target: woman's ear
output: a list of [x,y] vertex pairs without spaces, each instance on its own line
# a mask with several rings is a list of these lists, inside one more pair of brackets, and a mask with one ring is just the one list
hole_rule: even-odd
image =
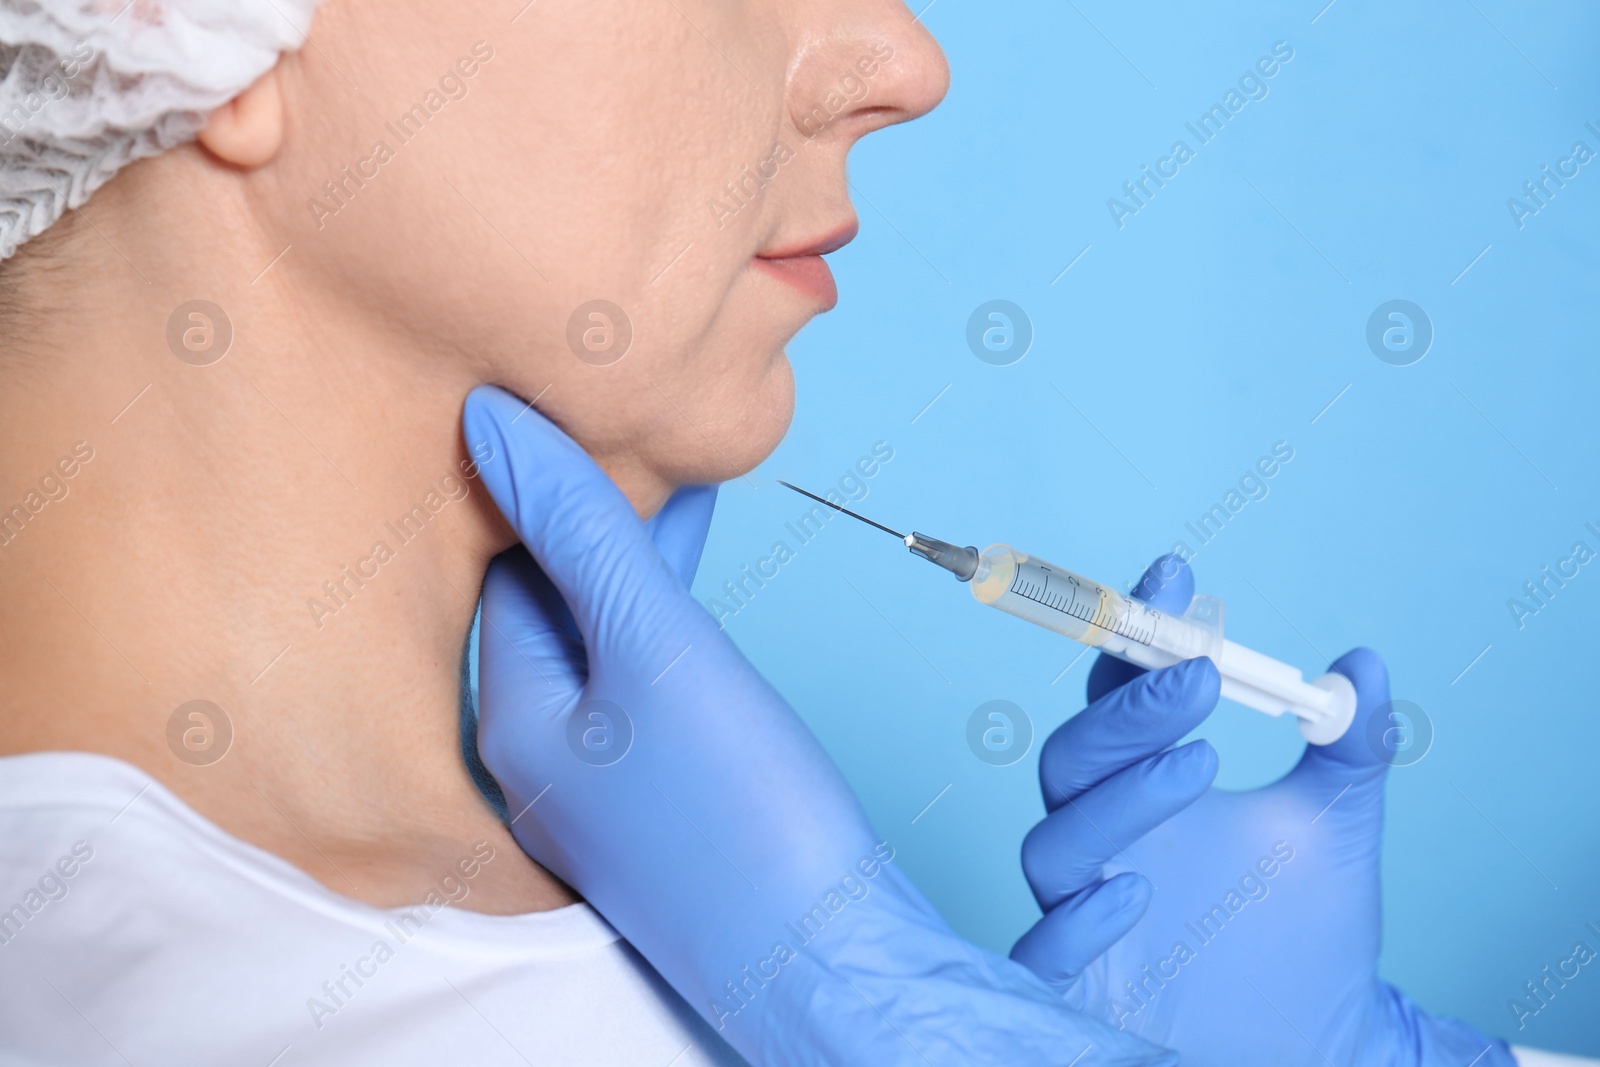
[[242,168],[256,168],[272,160],[282,146],[285,124],[283,100],[277,67],[276,66],[234,99],[213,111],[198,138],[200,144],[221,161]]

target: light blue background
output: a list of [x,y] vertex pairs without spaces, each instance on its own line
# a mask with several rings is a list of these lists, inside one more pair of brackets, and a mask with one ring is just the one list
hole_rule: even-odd
[[[844,299],[790,346],[800,394],[794,430],[760,471],[725,488],[695,592],[705,601],[764,557],[805,507],[772,478],[825,490],[882,439],[896,455],[869,483],[866,514],[965,544],[1004,540],[1095,577],[1122,583],[1175,541],[1280,439],[1296,456],[1194,561],[1201,589],[1227,602],[1230,636],[1316,672],[1357,643],[1380,649],[1391,665],[1395,696],[1422,706],[1438,734],[1425,760],[1390,775],[1383,973],[1426,1005],[1525,1044],[1600,1055],[1600,965],[1591,965],[1518,1033],[1507,1000],[1600,924],[1600,732],[1594,695],[1600,562],[1590,564],[1519,631],[1506,602],[1600,525],[1595,416],[1600,159],[1590,164],[1519,231],[1505,202],[1581,139],[1598,151],[1600,13],[1591,5],[1472,0],[1396,5],[1366,0],[1188,5],[939,0],[923,17],[950,55],[954,87],[931,118],[870,138],[851,158],[862,237],[832,258]],[[983,765],[965,746],[965,721],[980,702],[1004,697],[1026,708],[1041,738],[1081,706],[1088,657],[1055,681],[1078,647],[972,604],[965,589],[878,534],[838,518],[726,623],[730,633],[821,736],[914,876],[961,932],[1002,952],[1038,915],[1016,863],[1020,838],[1042,812],[1035,783],[1037,747],[1008,769]],[[1105,203],[1177,139],[1279,39],[1296,54],[1226,129],[1119,232]],[[1222,753],[1222,785],[1247,788],[1283,773],[1301,750],[1295,726],[1226,704],[1201,731]],[[1025,307],[1037,332],[1030,354],[1009,368],[980,363],[964,343],[967,315],[993,297]],[[1378,361],[1363,339],[1369,313],[1394,297],[1422,305],[1437,331],[1427,358],[1403,369]]]

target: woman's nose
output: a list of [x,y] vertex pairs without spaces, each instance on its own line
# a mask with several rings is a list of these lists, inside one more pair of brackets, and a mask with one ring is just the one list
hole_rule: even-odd
[[942,100],[949,86],[949,66],[940,45],[900,0],[842,0],[832,3],[803,3],[795,6],[806,24],[798,28],[801,42],[788,85],[790,117],[802,136],[811,139],[827,133],[851,141],[884,126],[909,121],[927,113]]

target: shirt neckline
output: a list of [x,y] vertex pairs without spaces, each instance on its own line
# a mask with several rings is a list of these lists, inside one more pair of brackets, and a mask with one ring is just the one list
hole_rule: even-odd
[[0,757],[0,809],[89,808],[107,813],[107,826],[127,820],[172,824],[194,837],[206,857],[223,864],[229,871],[303,908],[382,937],[404,916],[424,917],[419,934],[440,950],[523,957],[594,951],[622,938],[589,904],[580,902],[549,910],[508,915],[480,913],[445,904],[435,909],[425,904],[383,909],[339,894],[284,859],[232,835],[188,805],[156,779],[122,759],[85,751],[43,751]]

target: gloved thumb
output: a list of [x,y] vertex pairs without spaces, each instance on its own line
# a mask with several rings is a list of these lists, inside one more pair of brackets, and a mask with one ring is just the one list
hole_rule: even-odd
[[645,524],[657,549],[686,588],[691,587],[703,552],[717,497],[718,486],[714,484],[684,486],[676,491],[657,514]]
[[[682,632],[710,623],[663,558],[627,498],[582,449],[549,420],[507,392],[493,386],[479,386],[466,399],[463,422],[468,441],[489,443],[497,458],[481,463],[481,479],[507,520],[572,611],[592,663],[607,662],[619,670],[651,660],[634,645],[661,634]],[[691,506],[709,515],[710,494],[699,494]]]
[[1327,746],[1309,745],[1294,775],[1332,785],[1380,783],[1393,759],[1393,749],[1385,745],[1385,735],[1391,725],[1390,685],[1386,665],[1378,653],[1366,648],[1357,648],[1341,657],[1330,666],[1330,671],[1348,677],[1357,692],[1357,707],[1353,721],[1342,737]]

